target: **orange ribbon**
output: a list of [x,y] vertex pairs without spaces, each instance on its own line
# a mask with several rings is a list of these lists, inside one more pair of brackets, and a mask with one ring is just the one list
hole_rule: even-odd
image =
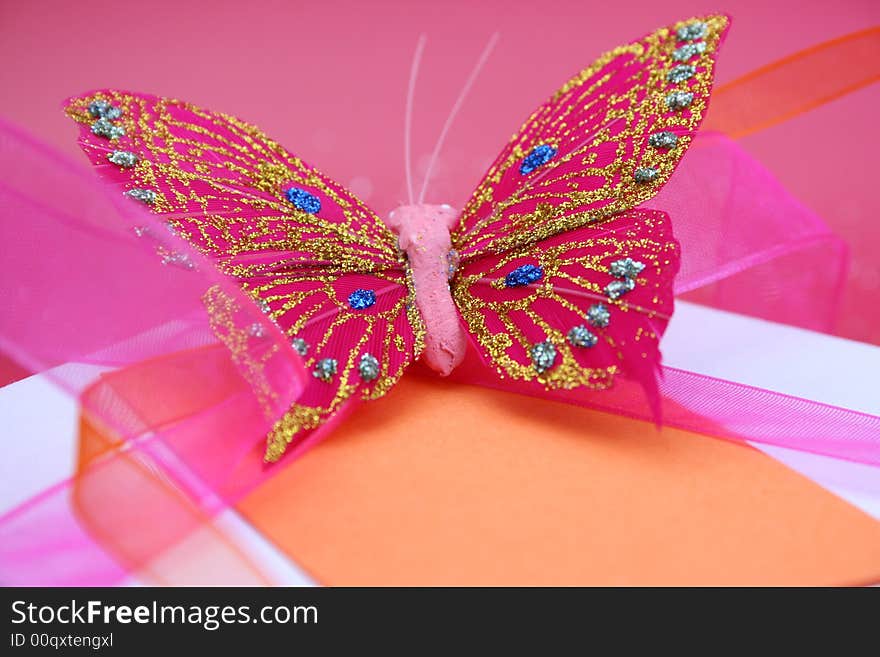
[[880,27],[873,27],[818,44],[755,70],[729,83],[720,86],[714,91],[708,116],[703,129],[722,132],[733,138],[740,138],[778,124],[880,80]]

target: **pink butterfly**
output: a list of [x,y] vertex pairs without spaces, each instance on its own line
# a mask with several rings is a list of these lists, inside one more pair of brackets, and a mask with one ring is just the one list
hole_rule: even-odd
[[[314,376],[302,395],[268,435],[265,459],[272,461],[356,400],[384,396],[417,357],[445,376],[457,367],[470,344],[499,376],[526,391],[611,388],[620,376],[640,383],[656,405],[660,339],[673,311],[673,282],[680,258],[667,214],[642,207],[667,181],[687,148],[706,111],[716,55],[730,22],[722,15],[679,22],[606,54],[573,78],[535,112],[501,152],[462,211],[414,200],[409,172],[410,203],[395,210],[384,222],[356,197],[245,122],[174,100],[111,90],[99,91],[68,100],[67,114],[82,125],[80,143],[102,175],[157,214],[245,289],[288,337]],[[170,253],[167,263],[188,266]]]

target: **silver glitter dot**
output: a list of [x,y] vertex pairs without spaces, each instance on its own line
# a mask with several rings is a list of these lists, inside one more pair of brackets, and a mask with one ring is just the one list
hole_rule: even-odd
[[696,70],[693,66],[684,64],[673,67],[667,74],[667,81],[675,84],[686,81],[696,74]]
[[615,300],[627,293],[635,288],[635,281],[630,278],[623,278],[625,279],[612,281],[606,285],[604,289],[606,294],[611,300]]
[[162,264],[180,267],[184,269],[191,270],[195,269],[195,265],[190,258],[188,254],[174,251],[162,254]]
[[266,334],[265,327],[261,324],[255,322],[249,326],[247,330],[249,335],[256,338],[263,338]]
[[122,113],[121,109],[104,100],[95,100],[88,107],[89,114],[94,118],[102,118],[112,121],[120,118]]
[[137,237],[142,237],[145,235],[149,234],[150,230],[148,226],[134,226],[133,229],[134,232]]
[[665,103],[670,110],[678,110],[686,108],[691,104],[694,98],[694,94],[692,92],[680,91],[676,91],[666,95]]
[[91,132],[97,136],[109,139],[116,139],[125,135],[125,129],[121,126],[114,125],[109,120],[102,118],[94,122],[91,126]]
[[674,50],[672,54],[672,59],[676,61],[685,62],[697,55],[704,53],[706,49],[706,44],[703,40],[698,42],[686,44]]
[[676,34],[679,40],[686,41],[692,41],[698,39],[704,38],[707,32],[707,27],[706,23],[700,22],[692,22],[677,29]]
[[652,167],[642,167],[635,170],[634,175],[634,180],[638,183],[647,183],[653,181],[657,176],[658,172],[656,168]]
[[535,369],[539,374],[544,372],[551,368],[555,361],[557,353],[555,346],[549,341],[537,343],[531,348],[530,354]]
[[458,251],[453,249],[448,252],[447,257],[447,262],[448,266],[447,273],[447,277],[450,281],[452,279],[458,268],[460,263],[460,255]]
[[294,349],[300,356],[304,357],[308,354],[309,347],[308,343],[304,339],[297,337],[292,340],[291,344]]
[[379,362],[375,357],[368,353],[364,353],[361,357],[358,368],[361,378],[365,381],[371,381],[375,379],[379,376]]
[[650,146],[657,148],[669,149],[675,147],[678,141],[678,136],[674,133],[670,131],[664,131],[651,134],[648,140]]
[[629,257],[614,261],[610,265],[610,271],[611,275],[620,278],[635,278],[645,269],[646,265],[642,262],[636,261]]
[[262,313],[267,314],[271,313],[271,307],[269,303],[264,299],[258,299],[257,303],[259,308]]
[[136,188],[125,192],[125,195],[148,205],[154,204],[157,196],[153,190]]
[[607,307],[600,303],[589,307],[587,311],[587,319],[590,324],[596,327],[603,328],[607,327],[610,322],[610,312]]
[[325,358],[317,361],[313,374],[314,377],[328,383],[336,373],[338,364],[336,359],[330,358]]
[[587,348],[595,346],[599,338],[594,334],[584,325],[579,325],[574,327],[568,332],[567,337],[568,340],[573,346]]
[[112,163],[124,168],[132,168],[138,163],[138,155],[128,151],[114,150],[112,153],[108,154],[107,159]]

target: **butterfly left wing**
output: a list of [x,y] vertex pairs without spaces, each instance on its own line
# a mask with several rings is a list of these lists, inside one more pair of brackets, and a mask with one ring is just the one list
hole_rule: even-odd
[[[266,460],[273,461],[355,399],[374,399],[386,393],[421,350],[423,328],[408,287],[406,269],[394,237],[377,215],[351,193],[280,146],[259,129],[236,118],[177,100],[105,89],[68,100],[66,113],[80,125],[80,144],[103,177],[136,202],[145,203],[178,234],[211,259],[219,269],[236,280],[289,339],[314,375],[295,405],[277,423],[267,440]],[[215,329],[227,335],[234,354],[245,347],[241,340],[261,340],[262,326],[254,325],[246,336],[218,324]],[[159,254],[167,264],[187,267],[192,264],[167,249]]]

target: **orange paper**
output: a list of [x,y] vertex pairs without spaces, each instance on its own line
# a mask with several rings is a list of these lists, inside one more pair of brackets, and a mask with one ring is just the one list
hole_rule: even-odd
[[672,429],[659,431],[649,424],[562,404],[410,375],[386,398],[360,407],[323,442],[242,501],[238,509],[322,584],[343,585],[817,585],[872,583],[880,579],[880,523],[752,447]]

